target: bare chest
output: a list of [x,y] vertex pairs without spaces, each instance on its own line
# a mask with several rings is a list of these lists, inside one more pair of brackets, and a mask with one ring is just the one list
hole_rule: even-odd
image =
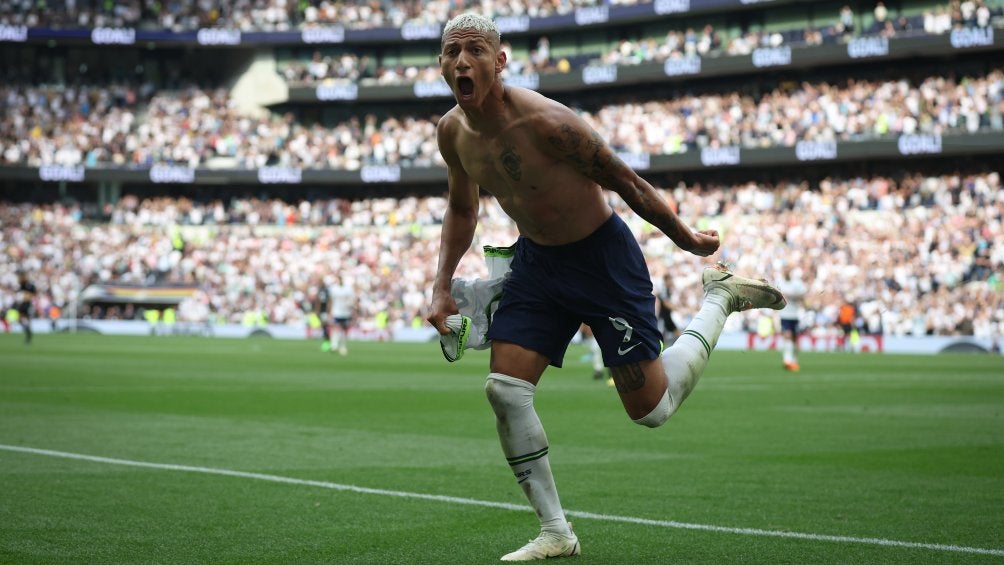
[[531,190],[545,183],[549,169],[552,173],[557,161],[542,154],[528,141],[518,136],[504,136],[487,141],[474,139],[465,140],[460,151],[460,158],[468,175],[482,187],[497,196]]

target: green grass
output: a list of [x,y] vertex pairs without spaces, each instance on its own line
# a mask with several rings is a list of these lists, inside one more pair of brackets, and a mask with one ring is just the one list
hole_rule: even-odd
[[[142,467],[0,448],[0,563],[212,563],[489,564],[535,535],[537,523],[531,512],[377,493],[338,490],[304,481],[522,505],[526,504],[503,459],[483,389],[488,353],[472,352],[456,364],[445,363],[435,344],[354,343],[349,357],[320,353],[319,342],[41,335],[27,348],[18,334],[0,335],[0,444],[129,461],[265,474],[299,480],[296,484],[178,469]],[[564,506],[571,512],[585,552],[575,563],[1002,563],[1004,546],[1004,358],[955,355],[925,356],[802,354],[802,373],[784,373],[777,354],[717,351],[696,392],[666,426],[652,431],[630,423],[612,389],[594,380],[575,345],[563,370],[549,370],[537,391],[536,406],[549,435],[552,463]],[[862,538],[995,550],[993,555],[862,542]],[[852,538],[844,541],[774,536],[779,531]],[[711,526],[710,530],[674,526],[671,522]]]

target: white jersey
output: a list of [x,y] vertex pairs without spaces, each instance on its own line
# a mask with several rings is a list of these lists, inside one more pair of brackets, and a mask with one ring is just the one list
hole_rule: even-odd
[[349,286],[343,285],[337,285],[330,288],[331,314],[335,319],[346,319],[351,318],[354,300],[354,292]]
[[798,278],[793,278],[780,281],[776,286],[786,298],[787,302],[786,306],[779,312],[779,318],[786,320],[799,320],[801,313],[801,308],[804,296],[808,293],[808,289],[804,282]]

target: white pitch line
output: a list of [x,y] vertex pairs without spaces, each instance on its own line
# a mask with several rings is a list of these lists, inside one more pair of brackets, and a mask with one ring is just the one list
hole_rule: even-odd
[[[277,483],[324,488],[333,490],[434,501],[507,510],[533,512],[528,506],[458,497],[379,489],[321,481],[307,480],[281,476],[208,467],[159,463],[112,458],[10,445],[0,444],[0,450],[117,465],[173,471],[180,471],[260,480]],[[679,529],[684,529],[754,536],[803,539],[808,540],[861,544],[998,556],[1004,556],[1004,550],[944,544],[913,542],[876,538],[816,534],[752,528],[742,528],[602,514],[580,511],[565,511],[566,515],[570,517]]]

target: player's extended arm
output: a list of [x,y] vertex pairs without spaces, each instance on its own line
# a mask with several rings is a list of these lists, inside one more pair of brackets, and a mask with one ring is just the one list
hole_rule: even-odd
[[695,232],[682,222],[657,191],[619,158],[602,138],[580,117],[568,108],[555,106],[548,110],[539,125],[545,151],[571,165],[582,174],[602,187],[616,192],[634,212],[666,234],[680,248],[700,256],[707,256],[717,251],[719,244],[717,232],[711,230],[704,232]]
[[442,334],[450,332],[445,323],[446,316],[459,312],[456,303],[450,292],[453,276],[462,258],[471,246],[478,219],[479,204],[477,184],[467,175],[454,148],[454,141],[448,130],[445,117],[437,127],[437,137],[440,149],[448,168],[448,185],[449,189],[447,208],[444,215],[437,271],[433,285],[432,305],[427,319]]

